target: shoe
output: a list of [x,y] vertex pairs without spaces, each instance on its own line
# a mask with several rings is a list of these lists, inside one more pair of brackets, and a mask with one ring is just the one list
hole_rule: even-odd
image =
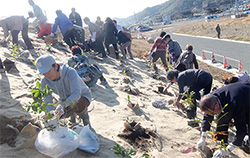
[[133,60],[135,58],[131,57],[129,59]]
[[2,67],[0,70],[0,73],[4,73],[5,71],[4,67],[3,69]]
[[105,81],[104,79],[103,82],[102,80],[100,84],[102,85],[106,85],[107,83],[106,79]]

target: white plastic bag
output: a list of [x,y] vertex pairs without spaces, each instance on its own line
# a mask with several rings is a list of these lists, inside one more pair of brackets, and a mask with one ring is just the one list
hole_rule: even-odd
[[79,136],[77,133],[66,127],[57,127],[55,131],[49,131],[46,129],[41,130],[38,135],[36,140],[35,145],[38,151],[43,154],[53,157],[60,157],[69,153],[75,150],[79,145],[80,141]]
[[89,125],[85,126],[84,126],[81,131],[79,135],[80,139],[80,144],[78,148],[85,151],[90,153],[94,153],[98,151],[99,149],[99,143],[97,135],[90,130]]

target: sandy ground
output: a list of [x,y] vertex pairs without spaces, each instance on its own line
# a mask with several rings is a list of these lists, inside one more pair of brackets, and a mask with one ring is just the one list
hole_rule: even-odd
[[[193,128],[187,124],[186,114],[173,108],[173,103],[176,98],[175,96],[178,91],[177,85],[173,85],[169,90],[169,94],[165,95],[154,92],[161,86],[165,87],[167,83],[164,79],[166,72],[161,68],[160,74],[162,75],[161,79],[153,79],[153,71],[148,60],[144,58],[137,58],[150,49],[151,45],[145,40],[139,40],[133,39],[132,50],[135,56],[138,56],[133,60],[124,60],[121,62],[115,59],[111,56],[103,60],[89,52],[87,54],[91,64],[95,64],[100,68],[109,85],[103,86],[98,80],[97,84],[90,88],[92,92],[93,98],[92,102],[89,108],[90,121],[98,136],[100,144],[100,148],[98,152],[94,154],[87,153],[78,149],[63,157],[79,157],[108,158],[119,157],[111,150],[117,143],[126,150],[133,148],[137,150],[135,157],[139,157],[143,154],[146,153],[155,158],[165,158],[202,157],[195,144],[199,141],[201,132],[199,127]],[[60,63],[66,63],[71,55],[65,47],[59,46],[52,47],[51,51],[47,51],[46,44],[40,39],[36,39],[34,33],[29,34],[35,47],[35,51],[21,51],[21,57],[14,60],[10,54],[12,49],[0,46],[0,56],[2,60],[8,58],[14,61],[19,72],[3,73],[0,74],[0,115],[8,117],[1,120],[1,124],[6,125],[1,127],[1,138],[8,135],[4,130],[8,129],[7,124],[12,124],[16,127],[20,120],[29,120],[37,116],[37,114],[25,112],[23,107],[32,101],[32,96],[28,91],[35,87],[36,81],[41,77],[35,73],[36,69],[32,62],[39,56],[43,54],[50,54]],[[19,129],[12,134],[15,139],[9,138],[8,142],[12,142],[11,146],[6,143],[1,142],[0,149],[0,157],[47,157],[36,150],[34,143],[38,133],[36,125],[28,124],[26,127],[24,122]],[[124,123],[126,119],[133,120],[140,124],[142,128],[149,128],[145,131],[152,131],[148,134],[149,138],[139,137],[134,144],[118,136],[120,134],[124,134]],[[230,157],[235,158],[240,157],[242,158],[250,156],[246,154],[240,149],[235,149]],[[164,101],[166,105],[159,108],[152,106],[152,99]],[[128,102],[128,94],[132,103],[138,103],[139,108],[133,110],[127,106]],[[21,114],[25,116],[21,119],[10,123],[9,118]],[[194,150],[186,154],[182,153],[185,148],[195,146]],[[208,139],[207,145],[214,149],[215,143]],[[213,87],[222,85],[218,80],[214,80]],[[197,118],[202,119],[202,113],[198,110]],[[230,140],[234,134],[235,129],[231,129]],[[203,64],[202,68],[210,70],[212,69]],[[214,70],[212,74],[217,74]],[[13,133],[13,128],[9,129]],[[2,32],[0,36],[2,39]]]

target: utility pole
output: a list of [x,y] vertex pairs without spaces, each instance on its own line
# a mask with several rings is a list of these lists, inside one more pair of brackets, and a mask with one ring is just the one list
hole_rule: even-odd
[[239,14],[238,7],[238,0],[235,0],[236,12],[236,18],[237,18]]

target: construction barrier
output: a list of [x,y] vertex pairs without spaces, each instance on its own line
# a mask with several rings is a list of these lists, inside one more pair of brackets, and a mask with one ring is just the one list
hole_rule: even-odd
[[[243,67],[241,61],[239,60],[228,57],[223,56],[218,54],[216,54],[212,52],[204,50],[202,50],[202,60],[207,60],[207,56],[208,57],[212,56],[211,57],[210,59],[212,63],[221,63],[223,64],[223,68],[229,69],[229,68],[233,67],[237,69],[239,70],[237,71],[243,71]],[[229,59],[230,63],[229,65],[228,61]],[[216,60],[215,58],[216,56]]]

